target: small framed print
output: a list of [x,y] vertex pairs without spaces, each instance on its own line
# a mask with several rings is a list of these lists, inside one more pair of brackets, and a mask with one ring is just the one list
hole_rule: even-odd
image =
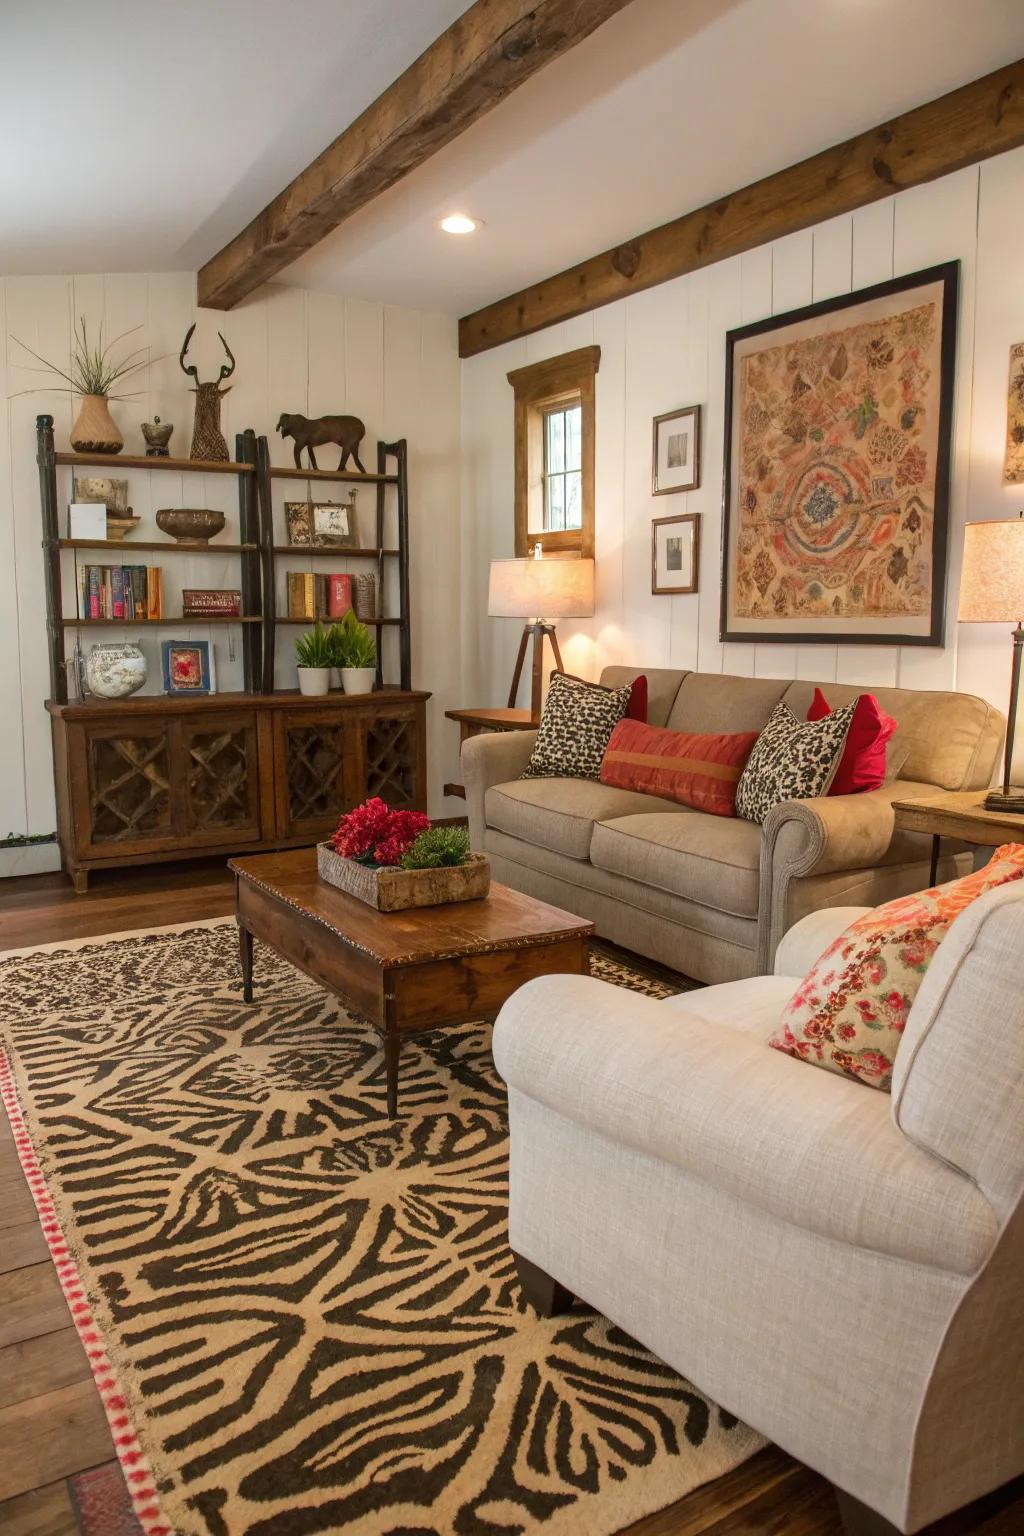
[[355,522],[354,498],[344,503],[325,503],[313,504],[311,508],[313,543],[321,546],[354,547],[358,544]]
[[655,595],[692,594],[698,591],[700,514],[680,514],[652,520],[652,591]]
[[652,495],[670,494],[697,489],[700,484],[700,449],[701,405],[694,405],[655,417],[653,423],[653,452]]
[[163,685],[165,693],[176,695],[206,695],[215,692],[211,647],[208,641],[177,642],[164,640],[161,645]]
[[288,543],[295,546],[309,546],[312,542],[311,503],[307,502],[285,502],[285,508]]

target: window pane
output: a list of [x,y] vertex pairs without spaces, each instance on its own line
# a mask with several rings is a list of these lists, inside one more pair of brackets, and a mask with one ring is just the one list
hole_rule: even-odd
[[549,531],[563,530],[565,526],[565,475],[555,474],[548,478],[547,483],[548,488],[546,526]]
[[581,473],[578,471],[565,475],[565,520],[564,527],[576,530],[582,526],[581,503]]
[[546,461],[545,468],[547,473],[563,471],[565,464],[565,413],[559,410],[546,413]]
[[580,405],[569,408],[565,413],[566,433],[565,456],[565,469],[570,470],[579,470],[581,466],[581,449],[582,409]]

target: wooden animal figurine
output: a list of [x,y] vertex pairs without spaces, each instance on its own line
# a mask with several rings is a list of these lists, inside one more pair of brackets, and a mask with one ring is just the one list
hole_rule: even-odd
[[302,469],[301,454],[304,447],[308,453],[310,468],[318,468],[313,448],[329,444],[337,444],[342,450],[338,470],[343,472],[351,456],[359,472],[366,473],[358,454],[358,448],[366,432],[364,423],[356,417],[348,415],[330,415],[310,420],[303,415],[281,413],[276,428],[284,437],[294,438],[294,458],[296,467]]
[[196,365],[186,365],[185,358],[196,326],[195,321],[187,332],[178,361],[184,372],[195,380],[196,403],[193,434],[189,457],[193,460],[229,461],[230,455],[226,441],[220,429],[220,398],[229,391],[220,387],[223,380],[235,371],[236,362],[223,335],[218,334],[229,360],[228,365],[221,365],[217,380],[203,383],[199,379]]

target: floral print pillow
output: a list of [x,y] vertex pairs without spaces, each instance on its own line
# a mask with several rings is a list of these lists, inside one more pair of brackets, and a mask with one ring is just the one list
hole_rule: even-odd
[[774,1048],[882,1090],[890,1091],[893,1065],[910,1010],[932,957],[956,916],[987,890],[1024,876],[1024,844],[1006,844],[997,849],[987,866],[971,875],[888,903],[858,918],[821,956],[788,1004],[769,1044]]

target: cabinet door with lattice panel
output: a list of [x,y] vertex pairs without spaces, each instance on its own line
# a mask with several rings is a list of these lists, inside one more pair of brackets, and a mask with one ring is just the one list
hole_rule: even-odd
[[88,817],[77,815],[75,831],[79,855],[98,856],[155,851],[172,846],[176,840],[173,811],[171,749],[168,722],[135,720],[128,724],[98,724],[75,727],[69,738],[71,773],[75,783],[75,802],[88,807]]
[[358,770],[365,796],[378,796],[394,807],[404,809],[425,809],[426,790],[423,715],[422,707],[379,704],[371,711],[358,711]]
[[315,709],[274,712],[275,788],[278,838],[319,840],[334,831],[341,812],[350,809],[362,799],[353,769],[355,740],[349,710]]
[[261,816],[256,716],[252,710],[201,715],[176,721],[173,736],[173,781],[180,829],[192,845],[248,842],[260,838]]

